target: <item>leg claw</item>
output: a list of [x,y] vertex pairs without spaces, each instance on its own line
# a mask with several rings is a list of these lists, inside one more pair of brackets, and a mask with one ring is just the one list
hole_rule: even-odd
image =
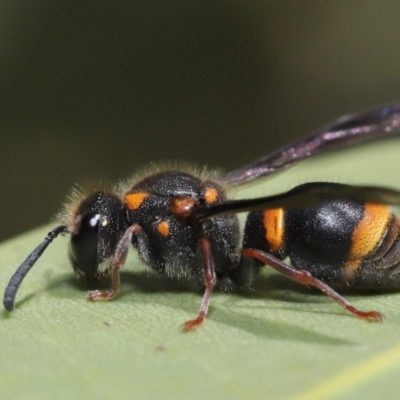
[[87,298],[90,301],[96,301],[101,300],[105,301],[113,299],[115,296],[115,292],[109,291],[111,292],[107,292],[98,290],[95,290],[88,293]]
[[196,319],[187,321],[183,324],[181,326],[181,330],[184,332],[188,332],[193,331],[199,327],[204,322],[204,318],[198,318]]
[[384,316],[380,313],[376,311],[371,311],[366,313],[365,319],[370,322],[382,322],[384,318]]

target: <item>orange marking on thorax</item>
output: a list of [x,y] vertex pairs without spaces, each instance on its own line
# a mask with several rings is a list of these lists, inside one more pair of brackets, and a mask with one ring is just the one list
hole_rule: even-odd
[[206,189],[205,194],[204,196],[207,203],[214,203],[218,198],[218,193],[217,189],[210,187]]
[[158,226],[158,230],[160,234],[164,236],[168,236],[169,234],[169,224],[165,221],[161,221]]
[[137,210],[141,205],[143,201],[149,195],[146,193],[127,193],[129,194],[125,195],[124,201],[126,206],[129,210]]
[[192,212],[196,204],[196,200],[188,197],[175,197],[172,201],[171,206],[171,210],[174,215],[181,217],[188,217],[192,215]]
[[278,251],[282,247],[283,243],[283,235],[284,231],[283,220],[283,209],[272,209],[263,212],[263,219],[264,227],[266,231],[266,235],[265,237],[272,251]]

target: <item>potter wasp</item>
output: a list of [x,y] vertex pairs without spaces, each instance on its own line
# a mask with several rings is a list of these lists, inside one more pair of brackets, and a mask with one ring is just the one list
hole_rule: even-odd
[[[362,311],[348,303],[338,292],[395,290],[400,288],[400,222],[388,205],[400,205],[400,192],[382,187],[356,186],[323,182],[306,183],[280,194],[252,199],[230,200],[227,195],[228,189],[284,170],[313,155],[400,134],[400,104],[393,104],[342,117],[323,127],[304,139],[285,147],[250,164],[226,174],[219,174],[174,163],[151,168],[115,186],[95,185],[82,189],[76,188],[58,215],[59,223],[17,269],[6,288],[3,302],[6,310],[13,311],[17,292],[24,278],[51,242],[60,234],[70,234],[68,254],[75,273],[92,284],[109,273],[112,281],[110,291],[93,290],[86,297],[92,301],[113,299],[117,295],[120,285],[120,271],[132,246],[137,250],[140,259],[149,269],[180,279],[186,279],[199,289],[204,289],[204,294],[197,317],[184,323],[182,327],[184,331],[193,330],[204,322],[214,287],[217,283],[225,291],[250,287],[263,265],[268,265],[294,281],[317,288],[330,297],[351,314],[368,321],[381,321],[382,315],[376,311]],[[241,246],[237,213],[248,212]]]

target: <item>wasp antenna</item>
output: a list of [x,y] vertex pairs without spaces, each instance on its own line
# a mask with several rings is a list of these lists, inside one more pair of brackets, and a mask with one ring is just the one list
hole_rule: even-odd
[[51,242],[61,233],[68,232],[68,227],[64,225],[56,227],[49,232],[41,244],[36,248],[33,251],[19,267],[10,280],[5,290],[3,302],[4,307],[8,311],[13,311],[15,304],[15,300],[17,292],[23,280],[29,271]]

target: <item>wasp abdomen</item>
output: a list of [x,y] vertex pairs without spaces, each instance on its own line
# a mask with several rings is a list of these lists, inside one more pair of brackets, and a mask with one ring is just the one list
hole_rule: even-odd
[[[341,200],[325,200],[317,207],[287,210],[275,209],[250,213],[246,221],[243,248],[253,248],[269,253],[282,260],[288,256],[295,269],[308,271],[315,277],[342,291],[379,291],[400,288],[400,270],[398,266],[400,259],[399,221],[392,212],[391,208],[385,205]],[[239,283],[247,286],[251,283],[262,263],[253,259],[242,259],[238,273]]]

